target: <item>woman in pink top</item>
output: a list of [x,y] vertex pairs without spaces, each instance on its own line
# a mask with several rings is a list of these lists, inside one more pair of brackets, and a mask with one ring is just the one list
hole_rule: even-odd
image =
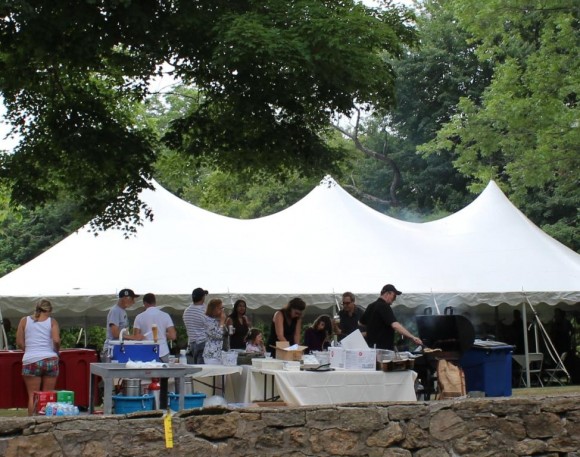
[[60,330],[57,321],[51,317],[52,305],[49,300],[41,299],[37,304],[33,315],[24,317],[20,320],[16,335],[17,346],[24,351],[22,363],[22,373],[28,394],[28,415],[34,414],[33,394],[37,391],[51,391],[55,390],[59,369]]

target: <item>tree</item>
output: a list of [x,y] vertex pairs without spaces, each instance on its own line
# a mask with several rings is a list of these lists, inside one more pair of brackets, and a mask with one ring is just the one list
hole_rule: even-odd
[[441,126],[451,118],[461,97],[467,97],[478,100],[491,79],[492,71],[488,62],[480,62],[475,53],[476,48],[469,33],[459,25],[447,0],[431,0],[423,2],[417,13],[417,31],[420,45],[413,48],[408,48],[400,59],[393,59],[391,63],[397,76],[395,84],[396,106],[385,116],[373,116],[364,123],[356,123],[354,128],[348,132],[363,153],[387,164],[361,165],[365,172],[357,177],[359,191],[374,180],[390,183],[389,194],[372,184],[374,195],[383,197],[382,204],[392,208],[390,212],[413,212],[423,218],[434,211],[454,212],[466,205],[472,198],[466,190],[468,180],[453,167],[453,154],[446,152],[424,156],[417,153],[417,147],[433,139]]
[[495,179],[508,193],[511,199],[545,230],[576,250],[580,249],[578,205],[580,190],[578,183],[580,137],[578,95],[580,91],[580,35],[579,31],[580,7],[573,0],[492,0],[485,2],[470,0],[453,0],[451,4],[460,23],[478,40],[477,53],[481,61],[492,61],[494,65],[494,78],[481,99],[461,98],[456,115],[438,132],[437,138],[423,149],[429,153],[448,151],[456,155],[455,165],[462,174],[474,178],[473,190],[480,190],[491,179]]
[[171,131],[166,137],[171,145],[192,155],[210,157],[229,170],[255,169],[270,171],[298,167],[303,174],[317,173],[329,163],[333,153],[322,137],[332,114],[350,112],[356,103],[384,110],[392,106],[394,73],[381,52],[396,58],[414,39],[410,13],[387,2],[387,9],[370,8],[350,0],[305,0],[294,2],[275,0],[173,2],[148,0],[13,0],[0,6],[0,89],[7,106],[9,120],[23,139],[12,154],[4,154],[0,163],[1,177],[10,181],[12,202],[35,205],[68,195],[79,201],[87,216],[100,215],[104,228],[137,219],[142,206],[137,195],[151,175],[159,140],[149,126],[140,122],[134,106],[147,98],[149,80],[160,73],[163,63],[172,64],[174,76],[197,88],[202,96],[196,108],[173,122]]

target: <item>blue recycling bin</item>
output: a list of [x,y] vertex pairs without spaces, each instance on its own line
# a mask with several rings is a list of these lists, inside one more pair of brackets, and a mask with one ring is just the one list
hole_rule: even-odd
[[463,354],[459,362],[464,372],[467,392],[474,391],[480,391],[485,392],[486,397],[512,396],[512,358],[513,346],[505,344],[499,344],[495,342],[490,342],[488,346],[483,341]]

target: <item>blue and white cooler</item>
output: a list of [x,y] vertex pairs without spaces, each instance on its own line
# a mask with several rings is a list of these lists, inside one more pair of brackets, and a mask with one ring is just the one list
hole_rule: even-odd
[[110,360],[125,364],[129,360],[137,362],[144,362],[159,361],[159,344],[156,344],[153,340],[132,341],[109,341]]

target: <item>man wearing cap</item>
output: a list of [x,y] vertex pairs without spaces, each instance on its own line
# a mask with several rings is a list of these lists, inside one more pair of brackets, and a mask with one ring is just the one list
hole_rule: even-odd
[[[109,348],[108,342],[119,339],[120,334],[123,329],[128,329],[128,318],[126,310],[135,303],[135,298],[139,296],[134,293],[132,289],[122,289],[118,295],[118,300],[116,305],[112,307],[107,316],[107,338],[104,345],[104,353],[107,353]],[[143,335],[132,335],[125,333],[122,339],[131,340],[143,340]]]
[[185,310],[183,314],[183,318],[188,337],[188,342],[193,359],[193,364],[204,364],[203,353],[206,341],[206,314],[206,306],[205,301],[208,291],[198,287],[193,290],[192,295],[192,303]]
[[176,330],[170,315],[156,307],[156,296],[152,293],[146,293],[143,297],[144,312],[137,315],[134,322],[134,335],[142,335],[149,340],[153,340],[159,344],[159,359],[163,362],[169,362],[169,354],[170,352],[167,340],[174,341],[177,335]]
[[418,345],[422,344],[421,339],[412,335],[407,329],[398,322],[391,307],[391,305],[402,292],[398,291],[392,284],[387,284],[382,288],[380,296],[376,301],[368,305],[360,320],[361,324],[366,326],[367,330],[367,340],[370,347],[375,347],[379,349],[386,349],[393,350],[394,346],[394,335],[395,331],[411,340]]

